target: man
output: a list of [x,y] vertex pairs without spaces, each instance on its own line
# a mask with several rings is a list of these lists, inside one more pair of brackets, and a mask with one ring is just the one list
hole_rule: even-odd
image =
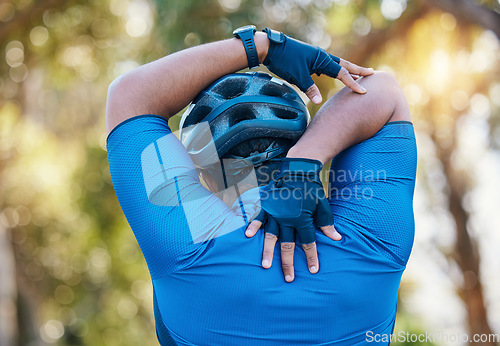
[[[138,68],[119,79],[110,86],[107,111],[109,164],[117,196],[145,256],[153,282],[157,312],[165,326],[157,325],[160,341],[171,337],[177,344],[190,345],[362,344],[391,333],[394,326],[398,286],[413,243],[413,219],[412,202],[416,163],[415,139],[405,98],[396,81],[388,74],[376,73],[331,56],[323,51],[268,30],[267,34],[250,32],[255,45],[248,48],[248,31],[233,39],[212,43],[182,51]],[[315,233],[321,260],[321,270],[316,254],[316,242],[303,243],[293,263],[295,245],[290,240],[281,243],[281,253],[272,251],[276,240],[274,234],[257,232],[262,220],[252,222],[244,235],[246,225],[214,195],[203,189],[194,171],[194,166],[184,147],[171,133],[166,120],[186,106],[201,90],[218,78],[256,64],[252,52],[257,52],[258,62],[264,62],[275,73],[300,87],[314,103],[321,103],[321,96],[309,77],[310,73],[326,73],[341,80],[348,86],[326,102],[302,137],[288,152],[286,162],[316,162],[319,167],[333,158],[330,204],[338,235],[330,222],[320,222],[323,233]],[[264,200],[261,206],[279,221],[280,226],[290,229],[295,219],[282,217],[278,208],[267,208]],[[282,269],[271,265],[274,255],[282,262]],[[292,170],[291,165],[285,164],[280,173]],[[317,216],[315,204],[308,214]],[[229,232],[221,232],[224,222]],[[356,82],[357,76],[367,76]]]

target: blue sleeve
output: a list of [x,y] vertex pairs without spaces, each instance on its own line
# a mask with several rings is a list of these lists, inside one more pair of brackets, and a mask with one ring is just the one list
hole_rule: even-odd
[[195,168],[183,145],[171,131],[165,118],[153,115],[142,115],[130,119],[117,126],[109,135],[107,145],[109,165],[114,188],[122,209],[132,229],[144,255],[153,279],[158,279],[192,264],[206,251],[211,248],[216,237],[246,226],[243,218],[237,215],[215,195],[204,188],[199,179]]
[[377,247],[384,255],[402,265],[406,265],[410,255],[413,243],[414,233],[413,195],[414,191],[417,161],[417,150],[413,127],[410,122],[402,121],[388,122],[374,137],[346,149],[335,157],[332,162],[329,179],[329,200],[338,230],[342,234],[342,227],[350,229],[362,239]]

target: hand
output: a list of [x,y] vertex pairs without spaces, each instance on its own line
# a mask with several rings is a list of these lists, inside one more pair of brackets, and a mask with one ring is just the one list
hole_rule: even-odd
[[317,86],[313,82],[311,74],[315,73],[318,75],[325,74],[331,77],[339,79],[348,87],[355,92],[363,94],[367,91],[355,81],[358,77],[370,75],[374,73],[373,69],[361,67],[327,53],[324,49],[301,42],[279,32],[267,28],[263,31],[267,32],[270,43],[268,53],[263,63],[267,66],[269,70],[280,77],[297,86],[310,98],[313,103],[318,104],[322,102],[322,97]]
[[261,192],[261,206],[263,210],[248,227],[246,233],[247,237],[252,237],[269,217],[268,214],[275,218],[279,226],[280,233],[276,232],[279,228],[267,229],[266,234],[262,262],[263,268],[269,268],[272,262],[274,247],[279,235],[281,241],[282,267],[286,282],[291,282],[294,278],[293,257],[295,245],[295,230],[305,252],[310,272],[314,274],[319,271],[319,262],[316,249],[314,221],[328,237],[334,240],[340,240],[341,236],[335,229],[333,225],[333,219],[329,205],[324,194],[324,190],[318,176],[323,165],[318,161],[305,159],[289,159],[283,159],[280,172],[268,186]]
[[[294,274],[293,259],[295,244],[294,242],[283,242],[281,246],[282,270],[286,281],[291,283],[294,279]],[[265,236],[261,264],[266,269],[270,268],[272,265],[274,249],[279,236],[271,232],[264,223]],[[313,274],[317,273],[319,269],[319,261],[315,242],[308,244],[303,244],[302,246],[306,256],[309,270]],[[245,235],[250,238],[256,234],[258,230],[262,228],[263,223],[255,218],[249,225],[246,230]],[[336,241],[340,240],[341,236],[335,229],[333,225],[329,226],[324,226],[320,228],[326,236]]]

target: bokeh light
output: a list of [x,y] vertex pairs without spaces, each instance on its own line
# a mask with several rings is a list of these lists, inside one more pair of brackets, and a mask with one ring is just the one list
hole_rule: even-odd
[[42,46],[48,41],[49,35],[47,28],[43,26],[35,26],[30,32],[30,39],[33,45],[38,46]]
[[41,327],[40,331],[41,336],[43,340],[44,341],[48,343],[54,343],[64,335],[64,328],[63,324],[59,321],[55,320],[49,320]]
[[382,0],[380,9],[382,14],[386,19],[391,20],[395,20],[399,18],[402,14],[406,8],[406,0]]
[[234,12],[238,10],[241,4],[241,0],[218,0],[219,3],[226,12]]
[[5,22],[7,22],[12,19],[13,15],[14,17],[15,9],[11,2],[5,1],[7,2],[2,2],[0,5],[0,21]]

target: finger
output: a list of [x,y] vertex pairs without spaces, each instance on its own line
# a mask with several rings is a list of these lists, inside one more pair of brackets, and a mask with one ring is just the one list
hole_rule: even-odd
[[337,77],[337,79],[341,80],[346,86],[352,90],[357,93],[362,94],[366,93],[366,90],[355,81],[354,80],[351,76],[349,72],[343,67],[339,73]]
[[253,220],[248,226],[245,232],[245,235],[249,238],[253,237],[261,227],[262,226],[262,222],[258,220]]
[[369,68],[361,67],[346,60],[342,59],[340,59],[340,65],[345,68],[346,68],[349,73],[354,74],[361,76],[366,76],[370,75],[374,73],[374,69],[373,68]]
[[276,235],[269,233],[266,232],[265,235],[264,245],[262,257],[262,265],[265,269],[270,268],[272,264],[275,245],[278,239]]
[[294,242],[281,242],[281,251],[282,269],[284,276],[286,282],[292,282],[294,279],[294,274],[293,259],[295,244]]
[[306,96],[315,104],[320,104],[322,101],[322,97],[318,87],[314,84],[308,88],[305,93],[306,93]]
[[319,269],[319,263],[316,245],[316,241],[312,243],[308,244],[303,244],[302,247],[305,253],[307,260],[309,271],[313,274],[317,273]]
[[320,227],[320,228],[326,236],[335,241],[338,241],[342,239],[342,237],[335,228],[334,225],[328,225],[330,226],[326,226]]

